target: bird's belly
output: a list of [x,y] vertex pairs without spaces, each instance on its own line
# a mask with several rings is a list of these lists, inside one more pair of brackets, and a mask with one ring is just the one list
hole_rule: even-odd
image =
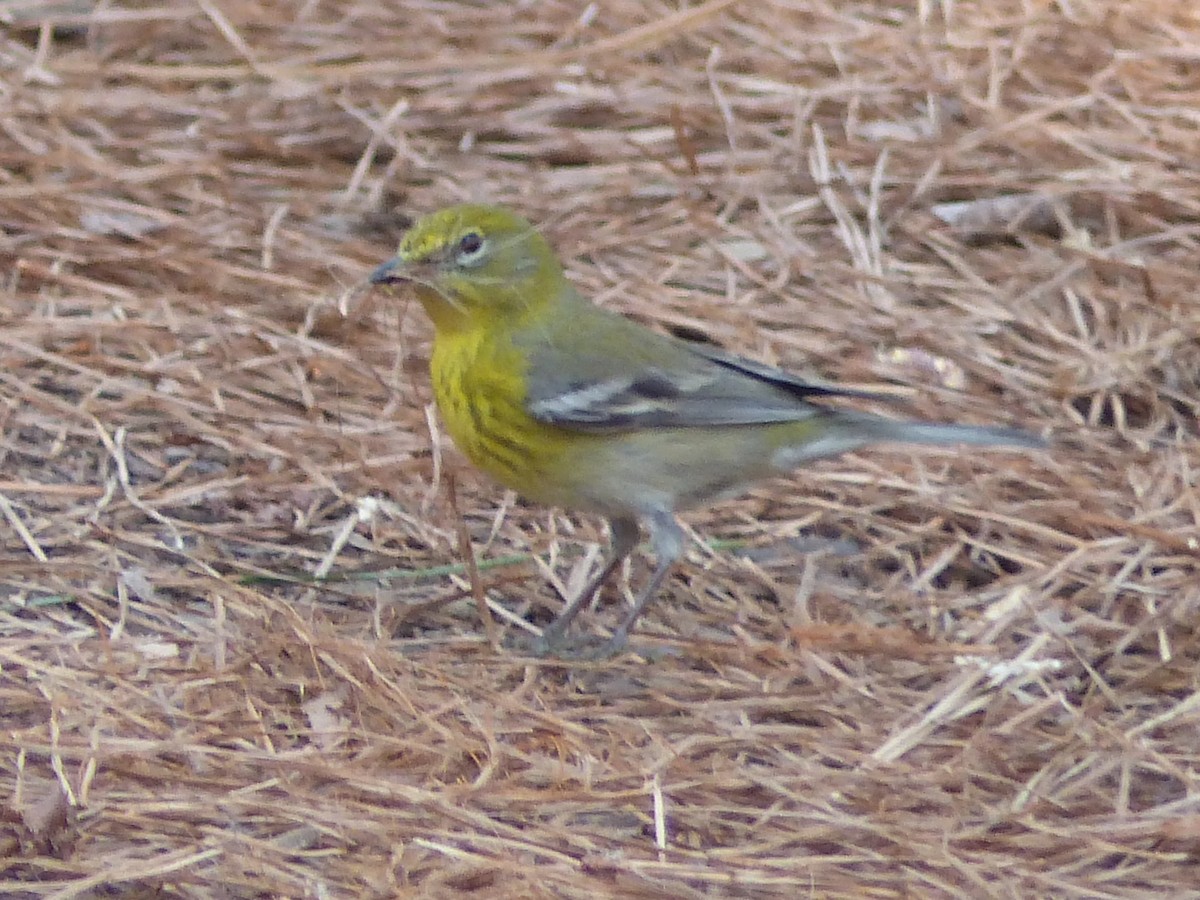
[[607,514],[647,514],[659,510],[676,511],[737,493],[753,482],[772,474],[772,427],[738,426],[725,428],[673,428],[641,430],[624,434],[596,436],[603,439],[589,446],[580,446],[572,470],[587,474],[587,484],[579,484],[579,492],[587,496],[587,508]]

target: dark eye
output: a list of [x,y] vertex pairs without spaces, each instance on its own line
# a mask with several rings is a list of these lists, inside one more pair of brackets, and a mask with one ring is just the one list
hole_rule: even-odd
[[483,239],[477,232],[469,232],[460,239],[458,250],[461,255],[468,256],[474,255],[480,251],[483,246]]

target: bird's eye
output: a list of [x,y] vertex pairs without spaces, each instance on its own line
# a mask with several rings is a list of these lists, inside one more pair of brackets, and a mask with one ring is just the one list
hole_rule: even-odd
[[467,258],[476,256],[482,251],[484,244],[483,238],[476,232],[471,231],[464,235],[459,241],[458,250],[460,257]]

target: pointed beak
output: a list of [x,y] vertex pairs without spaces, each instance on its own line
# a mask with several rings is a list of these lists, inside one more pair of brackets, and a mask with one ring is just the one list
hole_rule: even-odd
[[368,281],[372,284],[399,284],[410,280],[405,273],[405,265],[397,256],[380,265],[369,274]]

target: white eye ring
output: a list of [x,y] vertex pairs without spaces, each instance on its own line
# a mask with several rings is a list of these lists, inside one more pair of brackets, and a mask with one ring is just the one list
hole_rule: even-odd
[[483,237],[476,231],[470,231],[461,237],[458,243],[457,260],[463,264],[469,264],[478,261],[485,253],[487,244]]

